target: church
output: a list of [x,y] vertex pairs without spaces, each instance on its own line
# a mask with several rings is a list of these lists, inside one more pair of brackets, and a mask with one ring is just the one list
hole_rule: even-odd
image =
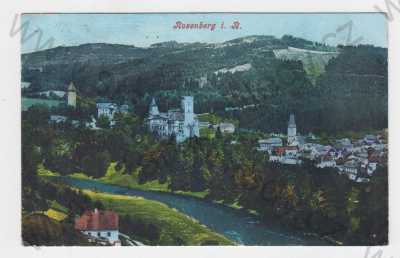
[[149,115],[147,119],[147,123],[149,130],[155,134],[158,138],[165,139],[173,135],[174,135],[177,143],[180,143],[184,141],[188,138],[195,137],[199,137],[199,122],[194,113],[194,101],[192,96],[183,96],[181,102],[181,108],[179,109],[168,110],[167,113],[160,113],[158,107],[154,98],[152,99],[149,110]]

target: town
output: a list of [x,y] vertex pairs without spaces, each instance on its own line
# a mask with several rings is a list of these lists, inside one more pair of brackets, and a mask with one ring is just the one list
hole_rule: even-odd
[[[287,134],[277,133],[271,133],[269,138],[259,139],[258,146],[254,146],[257,150],[266,154],[270,162],[288,165],[300,165],[306,160],[310,161],[318,168],[333,168],[340,174],[344,174],[351,180],[358,183],[369,182],[369,178],[380,165],[387,163],[388,151],[387,137],[384,132],[376,134],[367,134],[358,139],[341,138],[327,144],[322,144],[320,138],[311,133],[302,136],[298,131],[295,120],[295,114],[290,114],[287,129]],[[221,131],[225,134],[233,134],[236,129],[233,123],[225,122],[214,124],[198,120],[199,115],[194,113],[194,96],[183,96],[180,109],[172,109],[165,113],[160,112],[154,97],[149,104],[148,113],[145,126],[153,133],[156,138],[163,139],[173,136],[178,144],[192,137],[200,137],[200,132],[203,128]],[[97,111],[97,118],[93,117],[91,122],[86,123],[86,127],[95,130],[101,129],[97,124],[97,120],[101,118],[107,118],[111,127],[115,124],[115,113],[128,114],[131,107],[125,104],[120,106],[114,103],[105,101],[96,103]],[[68,87],[66,97],[66,104],[72,108],[76,107],[77,91],[72,81]],[[50,122],[55,123],[66,122],[68,117],[55,114],[51,114]],[[80,121],[72,120],[73,124],[78,125]],[[241,144],[232,140],[231,144]]]
[[[323,144],[319,143],[319,138],[311,133],[305,136],[296,133],[296,126],[293,113],[289,118],[287,136],[279,135],[283,137],[273,137],[266,139],[260,139],[258,142],[259,145],[257,149],[260,151],[267,152],[269,156],[269,161],[292,165],[296,165],[301,164],[303,160],[311,160],[317,168],[335,168],[338,173],[347,175],[350,180],[360,183],[369,181],[369,178],[374,172],[378,166],[387,163],[388,151],[388,147],[384,134],[376,134],[378,135],[368,134],[361,139],[353,140],[346,138],[338,139],[332,144]],[[282,143],[286,139],[287,145]]]

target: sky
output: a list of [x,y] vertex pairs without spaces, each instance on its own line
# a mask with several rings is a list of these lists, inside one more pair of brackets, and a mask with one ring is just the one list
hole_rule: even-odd
[[[178,42],[199,42],[218,43],[240,37],[252,35],[272,35],[278,37],[288,34],[314,41],[323,42],[331,45],[344,44],[371,44],[376,46],[387,47],[387,26],[385,17],[378,13],[291,13],[234,14],[222,13],[193,14],[22,14],[21,25],[25,27],[21,32],[21,46],[22,54],[51,47],[62,46],[73,46],[88,43],[110,43],[132,45],[139,47],[147,47],[154,43],[174,40]],[[196,24],[202,23],[216,24],[216,28],[212,31],[208,29],[173,29],[178,21],[187,24]],[[240,24],[239,29],[233,29],[229,26],[237,20]],[[50,45],[44,43],[49,39],[54,43]],[[226,29],[220,29],[223,21]]]

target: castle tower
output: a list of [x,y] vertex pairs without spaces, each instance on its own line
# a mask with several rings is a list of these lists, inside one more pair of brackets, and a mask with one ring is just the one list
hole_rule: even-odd
[[152,99],[149,110],[149,115],[152,116],[159,115],[159,112],[158,107],[156,103],[154,98],[152,98]]
[[74,85],[72,81],[68,86],[67,101],[68,106],[71,106],[75,108],[76,106],[77,91],[75,86]]
[[289,123],[288,121],[287,137],[288,145],[289,145],[293,144],[296,140],[296,126],[294,114],[290,114]]
[[184,96],[182,97],[181,106],[182,110],[184,113],[184,119],[186,124],[188,123],[192,123],[194,119],[194,106],[193,97],[191,96]]
[[184,114],[184,136],[185,138],[192,137],[196,136],[199,137],[199,128],[198,121],[195,117],[194,110],[194,103],[193,96],[184,96],[182,97],[181,106],[182,110]]

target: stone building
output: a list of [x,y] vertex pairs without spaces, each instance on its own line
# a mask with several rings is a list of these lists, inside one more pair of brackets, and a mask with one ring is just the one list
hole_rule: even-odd
[[167,138],[174,135],[177,143],[180,143],[191,137],[199,137],[199,122],[194,112],[194,102],[192,96],[183,96],[181,102],[181,109],[172,109],[165,113],[159,112],[158,107],[154,98],[152,99],[149,110],[149,115],[147,119],[147,124],[150,131],[154,133],[157,137],[162,138]]

